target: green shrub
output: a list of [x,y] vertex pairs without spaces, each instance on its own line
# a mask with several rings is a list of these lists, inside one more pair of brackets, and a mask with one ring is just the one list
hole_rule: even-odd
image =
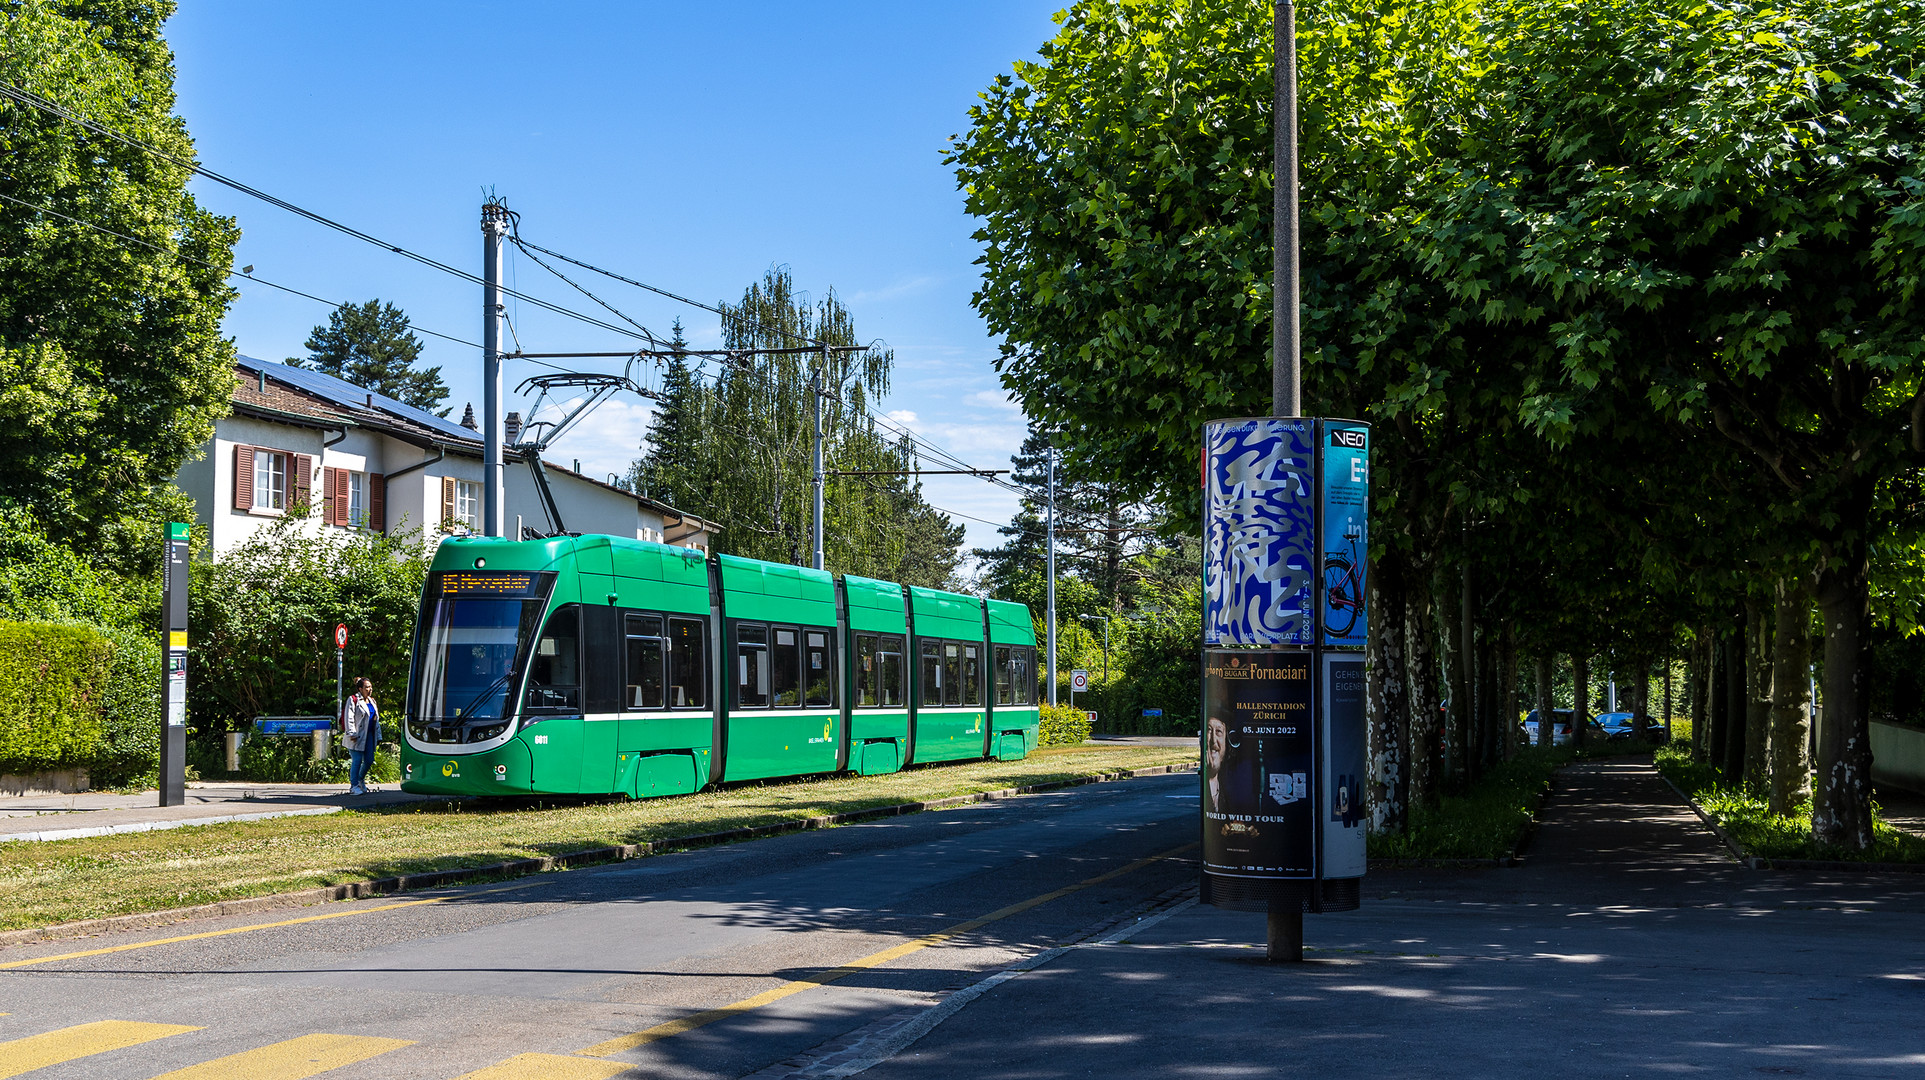
[[1925,862],[1925,839],[1889,825],[1874,803],[1873,845],[1865,850],[1828,847],[1816,843],[1811,830],[1812,807],[1809,797],[1789,814],[1771,814],[1767,800],[1753,792],[1736,790],[1723,784],[1718,769],[1690,758],[1688,746],[1673,744],[1657,749],[1655,759],[1658,769],[1698,803],[1748,855],[1766,858],[1888,862]]
[[1414,807],[1409,831],[1405,834],[1379,833],[1368,837],[1369,855],[1374,858],[1443,859],[1494,859],[1512,855],[1530,824],[1556,770],[1577,756],[1572,747],[1524,748],[1513,758],[1491,768],[1473,788],[1461,795],[1445,795],[1437,808]]
[[1086,712],[1064,705],[1051,706],[1046,703],[1040,707],[1039,746],[1080,744],[1089,738],[1090,726]]
[[157,782],[163,718],[162,685],[162,650],[151,631],[125,628],[103,631],[114,648],[110,672],[100,692],[102,741],[89,766],[91,785],[97,789],[147,786]]
[[83,627],[42,623],[0,623],[0,772],[25,773],[89,766],[102,744],[100,691],[111,671],[113,648],[111,642],[97,631]]

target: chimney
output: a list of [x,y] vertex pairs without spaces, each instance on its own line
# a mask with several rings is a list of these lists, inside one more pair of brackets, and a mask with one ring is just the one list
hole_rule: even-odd
[[463,416],[460,422],[460,425],[470,430],[478,430],[478,426],[472,406],[471,402],[466,405]]
[[511,446],[518,443],[522,425],[521,420],[521,414],[517,411],[511,411],[506,414],[504,442]]

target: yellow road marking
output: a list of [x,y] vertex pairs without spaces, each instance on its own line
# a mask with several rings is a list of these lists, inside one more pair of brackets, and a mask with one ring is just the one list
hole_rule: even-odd
[[804,991],[880,965],[1062,897],[1115,878],[1199,846],[1191,843],[1085,880],[999,909],[983,916],[920,937],[836,967],[782,985],[733,1004],[693,1014],[634,1033],[612,1039],[575,1052],[585,1057],[606,1057],[757,1009]]
[[299,1080],[413,1044],[407,1040],[328,1034],[310,1034],[252,1050],[227,1056],[164,1074],[154,1080]]
[[627,1064],[588,1060],[578,1057],[533,1053],[524,1053],[483,1069],[465,1074],[456,1080],[605,1080],[629,1069]]
[[174,1035],[202,1029],[191,1026],[110,1020],[83,1024],[20,1039],[0,1043],[0,1078],[11,1077],[49,1066]]
[[536,881],[498,888],[471,891],[453,895],[406,901],[273,922],[172,937],[148,941],[9,962],[0,964],[2,970],[218,937],[265,929],[296,925],[402,908],[440,903],[470,896],[491,894],[528,888],[545,882]]

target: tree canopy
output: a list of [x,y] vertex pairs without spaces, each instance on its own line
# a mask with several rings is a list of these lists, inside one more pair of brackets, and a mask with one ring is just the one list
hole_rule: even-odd
[[[807,564],[812,554],[814,382],[820,376],[825,447],[825,563],[833,571],[933,587],[953,587],[964,529],[923,500],[913,442],[884,434],[868,411],[868,403],[887,389],[894,354],[884,348],[829,352],[787,351],[753,355],[705,372],[690,357],[674,356],[664,370],[660,405],[630,478],[638,490],[721,525],[715,544],[723,552],[774,561]],[[746,289],[739,304],[721,304],[724,349],[794,350],[811,340],[850,346],[858,344],[853,317],[832,292],[813,304],[797,294],[789,271],[777,267]],[[678,322],[672,346],[685,345]]]
[[194,146],[174,107],[172,55],[159,33],[172,2],[16,0],[0,20],[0,78],[12,92],[0,98],[0,140],[8,161],[0,182],[0,385],[0,501],[27,508],[60,540],[101,550],[110,561],[157,560],[153,523],[182,512],[180,497],[166,486],[184,461],[209,439],[232,394],[234,348],[219,329],[234,294],[226,279],[237,231],[232,221],[204,211],[187,191],[188,170],[158,153],[100,134],[44,106],[58,107],[181,160],[194,159]]
[[[1819,840],[1861,847],[1870,837],[1864,695],[1871,618],[1917,627],[1917,472],[1925,457],[1919,245],[1925,224],[1921,94],[1912,68],[1925,30],[1925,2],[1664,0],[1312,0],[1299,6],[1305,391],[1308,412],[1368,417],[1377,427],[1373,553],[1413,634],[1430,635],[1448,573],[1452,611],[1441,645],[1456,715],[1509,644],[1607,651],[1632,665],[1669,654],[1685,629],[1703,642],[1792,586],[1808,589],[1826,615],[1825,711],[1813,821]],[[1181,522],[1195,520],[1198,429],[1204,419],[1269,412],[1271,5],[1257,0],[1082,0],[1061,15],[1058,36],[988,89],[949,153],[985,247],[977,307],[1003,342],[1001,377],[1037,422],[1061,430],[1065,456],[1118,476]],[[1495,713],[1468,722],[1501,731]]]
[[310,356],[286,360],[289,365],[322,371],[356,385],[446,417],[452,410],[441,406],[450,392],[440,376],[440,366],[416,368],[424,343],[411,331],[409,318],[395,305],[372,299],[361,304],[343,303],[330,314],[328,324],[315,327],[304,344]]

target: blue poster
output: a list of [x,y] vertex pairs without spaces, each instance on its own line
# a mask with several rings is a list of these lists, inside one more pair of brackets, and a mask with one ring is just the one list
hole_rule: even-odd
[[1327,420],[1322,423],[1322,457],[1320,507],[1322,558],[1321,620],[1324,646],[1364,646],[1367,632],[1368,509],[1369,505],[1369,425],[1351,421]]
[[1213,421],[1204,426],[1204,557],[1204,641],[1206,645],[1311,645],[1316,564],[1313,485],[1314,421],[1294,417]]

